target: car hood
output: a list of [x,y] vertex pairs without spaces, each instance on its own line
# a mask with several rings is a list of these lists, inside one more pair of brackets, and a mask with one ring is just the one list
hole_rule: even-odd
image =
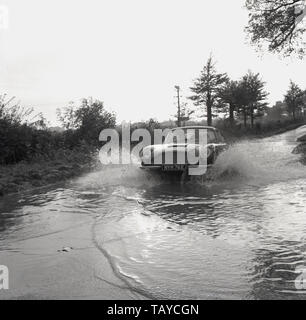
[[209,156],[211,152],[212,151],[206,147],[208,146],[202,146],[198,144],[161,144],[159,145],[151,145],[144,148],[143,151],[142,159],[146,161],[153,158],[152,157],[160,158],[159,157],[163,155],[161,154],[174,153],[178,154],[181,153],[187,153],[192,152],[193,155],[194,153],[194,148],[196,148],[204,154],[205,152],[205,157]]

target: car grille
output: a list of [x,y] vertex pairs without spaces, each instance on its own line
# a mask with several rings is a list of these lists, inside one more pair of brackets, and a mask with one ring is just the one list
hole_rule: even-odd
[[170,164],[168,165],[175,164],[185,164],[187,160],[187,155],[186,151],[181,152],[183,151],[178,152],[177,150],[170,150],[166,152],[164,150],[161,155],[160,153],[154,160],[154,154],[151,155],[151,165],[161,165]]

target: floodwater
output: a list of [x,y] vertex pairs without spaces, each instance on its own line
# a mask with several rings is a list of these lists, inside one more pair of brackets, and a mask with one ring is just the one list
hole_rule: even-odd
[[8,265],[10,273],[10,289],[0,291],[0,298],[88,298],[133,299],[137,298],[176,299],[306,299],[306,283],[301,282],[306,264],[306,168],[299,161],[299,156],[291,154],[296,138],[304,128],[277,136],[235,144],[220,156],[208,180],[196,179],[188,183],[171,182],[142,171],[135,166],[115,167],[92,173],[68,183],[2,198],[0,204],[0,265]]

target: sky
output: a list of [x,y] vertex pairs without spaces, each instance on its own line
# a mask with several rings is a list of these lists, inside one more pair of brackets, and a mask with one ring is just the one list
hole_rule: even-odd
[[108,110],[116,112],[119,121],[138,121],[154,118],[161,121],[173,117],[176,111],[174,86],[179,84],[182,89],[182,99],[190,94],[189,87],[200,72],[212,52],[219,72],[227,72],[232,79],[240,79],[249,69],[261,74],[270,95],[268,100],[272,104],[278,100],[282,100],[291,79],[306,89],[306,77],[302,74],[306,67],[305,60],[294,58],[282,59],[276,55],[268,53],[259,54],[248,42],[244,29],[247,24],[247,10],[243,7],[244,0],[227,1],[193,0],[46,0],[0,0],[0,7],[7,6],[9,19],[7,28],[0,28],[0,94],[5,93],[21,101],[21,105],[34,107],[36,112],[42,112],[52,125],[57,125],[56,108],[67,106],[70,101],[78,102],[82,97],[92,97],[102,100]]

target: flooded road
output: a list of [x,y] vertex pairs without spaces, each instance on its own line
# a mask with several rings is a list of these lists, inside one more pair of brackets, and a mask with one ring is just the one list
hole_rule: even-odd
[[8,266],[10,271],[10,290],[0,292],[0,298],[76,298],[133,299],[137,298],[182,299],[306,299],[306,292],[296,282],[306,264],[306,169],[299,161],[299,156],[291,153],[301,129],[270,138],[239,143],[221,155],[207,181],[199,179],[185,184],[171,183],[132,167],[107,168],[62,185],[2,198],[0,204],[0,264]]

